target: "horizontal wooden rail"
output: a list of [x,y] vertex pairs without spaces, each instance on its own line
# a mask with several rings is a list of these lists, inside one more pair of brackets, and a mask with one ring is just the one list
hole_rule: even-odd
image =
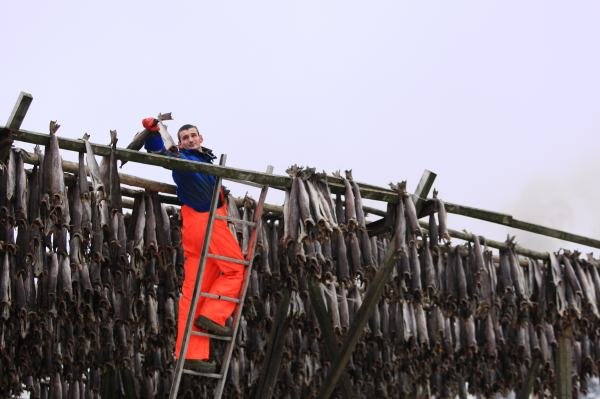
[[491,222],[538,234],[576,243],[596,248],[600,248],[600,240],[587,237],[544,226],[539,225],[519,220],[514,218],[510,215],[450,203],[445,203],[447,212],[477,219]]
[[[281,175],[269,175],[265,173],[190,161],[166,156],[124,149],[116,149],[117,157],[122,160],[154,165],[174,170],[180,170],[197,171],[248,184],[265,184],[277,189],[285,190],[291,186],[291,177]],[[511,215],[445,202],[447,212],[503,225],[596,248],[600,248],[600,240],[587,237],[515,219]],[[43,145],[49,144],[49,135],[20,129],[10,129],[6,127],[0,127],[0,135],[12,134],[13,138],[20,141]],[[397,201],[397,195],[392,190],[358,182],[362,198],[377,200],[393,203]],[[77,152],[85,151],[83,141],[58,137],[60,148]],[[327,176],[328,182],[333,193],[344,193],[343,181],[339,178],[332,176]],[[105,156],[110,155],[110,147],[106,145],[91,144],[95,154]]]

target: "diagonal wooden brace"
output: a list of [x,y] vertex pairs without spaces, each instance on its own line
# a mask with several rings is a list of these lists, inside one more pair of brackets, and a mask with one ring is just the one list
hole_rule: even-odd
[[[350,328],[329,373],[317,397],[325,399],[331,396],[340,378],[371,315],[375,307],[378,303],[395,266],[396,260],[396,255],[395,240],[391,240],[385,256],[383,265],[378,270],[374,278],[369,286],[362,304],[358,310],[353,323]],[[435,174],[426,170],[413,197],[413,201],[417,198],[426,198],[435,178]],[[416,202],[415,206],[418,213],[423,202]]]

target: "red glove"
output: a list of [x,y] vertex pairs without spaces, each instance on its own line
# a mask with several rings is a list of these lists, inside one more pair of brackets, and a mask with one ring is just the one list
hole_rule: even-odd
[[152,132],[158,132],[159,130],[158,121],[159,123],[158,119],[151,117],[147,117],[142,120],[142,124],[145,129]]

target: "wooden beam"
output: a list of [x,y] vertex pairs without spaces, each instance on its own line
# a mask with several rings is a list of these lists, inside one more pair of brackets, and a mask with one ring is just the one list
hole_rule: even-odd
[[525,380],[522,386],[516,393],[516,399],[529,399],[533,393],[534,383],[540,368],[542,362],[540,358],[536,355],[535,355],[531,365],[528,370]]
[[[173,157],[118,148],[116,152],[117,159],[158,166],[173,170],[179,170],[197,172],[201,172],[227,179],[235,179],[243,181],[248,181],[264,185],[268,185],[275,188],[284,189],[291,186],[291,178],[287,176],[281,176],[205,163],[201,163]],[[45,145],[49,143],[49,135],[23,130],[17,130],[13,132],[15,140],[23,141],[36,144]],[[79,152],[85,151],[85,147],[83,141],[70,139],[58,136],[59,148]],[[94,154],[104,156],[110,156],[110,146],[97,144],[91,144]],[[8,130],[6,128],[0,128],[0,132]]]
[[559,338],[556,362],[557,377],[556,386],[557,391],[555,396],[560,399],[568,399],[572,398],[572,352],[573,348],[572,337],[572,328],[568,325],[562,332]]
[[[430,190],[437,175],[433,172],[426,169],[423,173],[421,178],[415,191],[417,193],[429,193]],[[418,215],[425,202],[426,198],[415,196],[413,198]]]
[[[308,281],[308,286],[311,306],[320,326],[322,335],[325,343],[324,348],[326,357],[333,363],[338,356],[338,341],[335,337],[332,324],[331,319],[326,309],[321,292],[318,286],[319,282],[312,276]],[[353,392],[351,379],[345,371],[341,375],[342,382],[341,387],[345,398],[351,398],[355,397]]]
[[[117,159],[159,166],[173,170],[198,171],[245,184],[262,186],[266,184],[273,188],[284,190],[291,187],[291,177],[282,175],[269,175],[264,173],[216,165],[195,162],[177,158],[125,149],[117,148]],[[358,184],[363,198],[392,202],[396,202],[396,194],[391,190],[374,186],[359,182]],[[19,129],[12,132],[15,140],[36,144],[45,145],[49,144],[49,135],[26,130]],[[85,151],[82,140],[74,140],[58,136],[59,148],[77,152]],[[332,176],[327,176],[327,180],[333,193],[345,193],[345,188],[342,179]],[[92,149],[96,155],[106,156],[110,155],[110,146],[92,143]],[[11,130],[6,127],[0,127],[0,134]]]
[[[25,92],[21,92],[9,117],[6,126],[10,129],[19,129],[22,123],[30,105],[33,99],[32,95]],[[10,130],[0,133],[0,161],[4,163],[7,159],[11,147],[13,142],[13,138]]]
[[[248,184],[265,184],[277,189],[285,190],[291,187],[291,177],[281,175],[269,175],[264,173],[197,162],[159,155],[146,153],[124,149],[117,149],[117,155],[118,159],[160,166],[168,169],[177,170],[197,171]],[[543,226],[514,219],[511,215],[464,206],[446,202],[446,210],[450,213],[458,214],[552,237],[600,249],[600,240],[590,238]],[[397,195],[391,190],[358,182],[362,198],[377,200],[393,203],[397,202]],[[15,140],[45,145],[49,142],[49,135],[24,130],[20,129],[13,131],[6,127],[0,127],[0,135],[13,132]],[[63,138],[58,137],[59,147],[65,149],[78,152],[85,151],[82,141]],[[332,176],[327,176],[327,180],[333,193],[344,193],[343,180]],[[110,147],[105,145],[91,144],[95,154],[106,156],[110,154]],[[427,198],[423,196],[418,198]]]
[[[386,253],[383,264],[377,271],[373,279],[369,285],[362,304],[355,315],[353,324],[350,327],[336,359],[332,364],[332,367],[324,382],[319,393],[318,397],[326,399],[331,396],[339,379],[341,376],[368,321],[384,290],[385,285],[388,281],[396,264],[397,257],[396,255],[395,240],[391,239]],[[428,192],[423,191],[427,188],[424,184],[420,189],[421,190],[414,193],[415,198],[426,198]]]
[[527,222],[516,219],[510,215],[466,206],[449,203],[445,203],[447,212],[452,213],[487,221],[542,235],[551,237],[584,245],[596,248],[600,248],[600,240],[587,237]]
[[273,394],[273,389],[278,375],[283,354],[283,349],[285,341],[285,336],[290,323],[290,318],[288,314],[291,297],[291,291],[287,286],[283,290],[283,296],[272,325],[267,344],[267,351],[262,373],[255,392],[251,398],[270,398]]

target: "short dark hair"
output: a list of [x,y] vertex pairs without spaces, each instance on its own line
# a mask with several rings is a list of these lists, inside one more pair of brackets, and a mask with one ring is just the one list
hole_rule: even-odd
[[197,126],[190,124],[183,124],[179,129],[177,133],[178,139],[178,141],[180,141],[180,137],[179,135],[181,131],[186,130],[193,128],[197,128],[196,129],[199,133],[199,128],[198,130]]

